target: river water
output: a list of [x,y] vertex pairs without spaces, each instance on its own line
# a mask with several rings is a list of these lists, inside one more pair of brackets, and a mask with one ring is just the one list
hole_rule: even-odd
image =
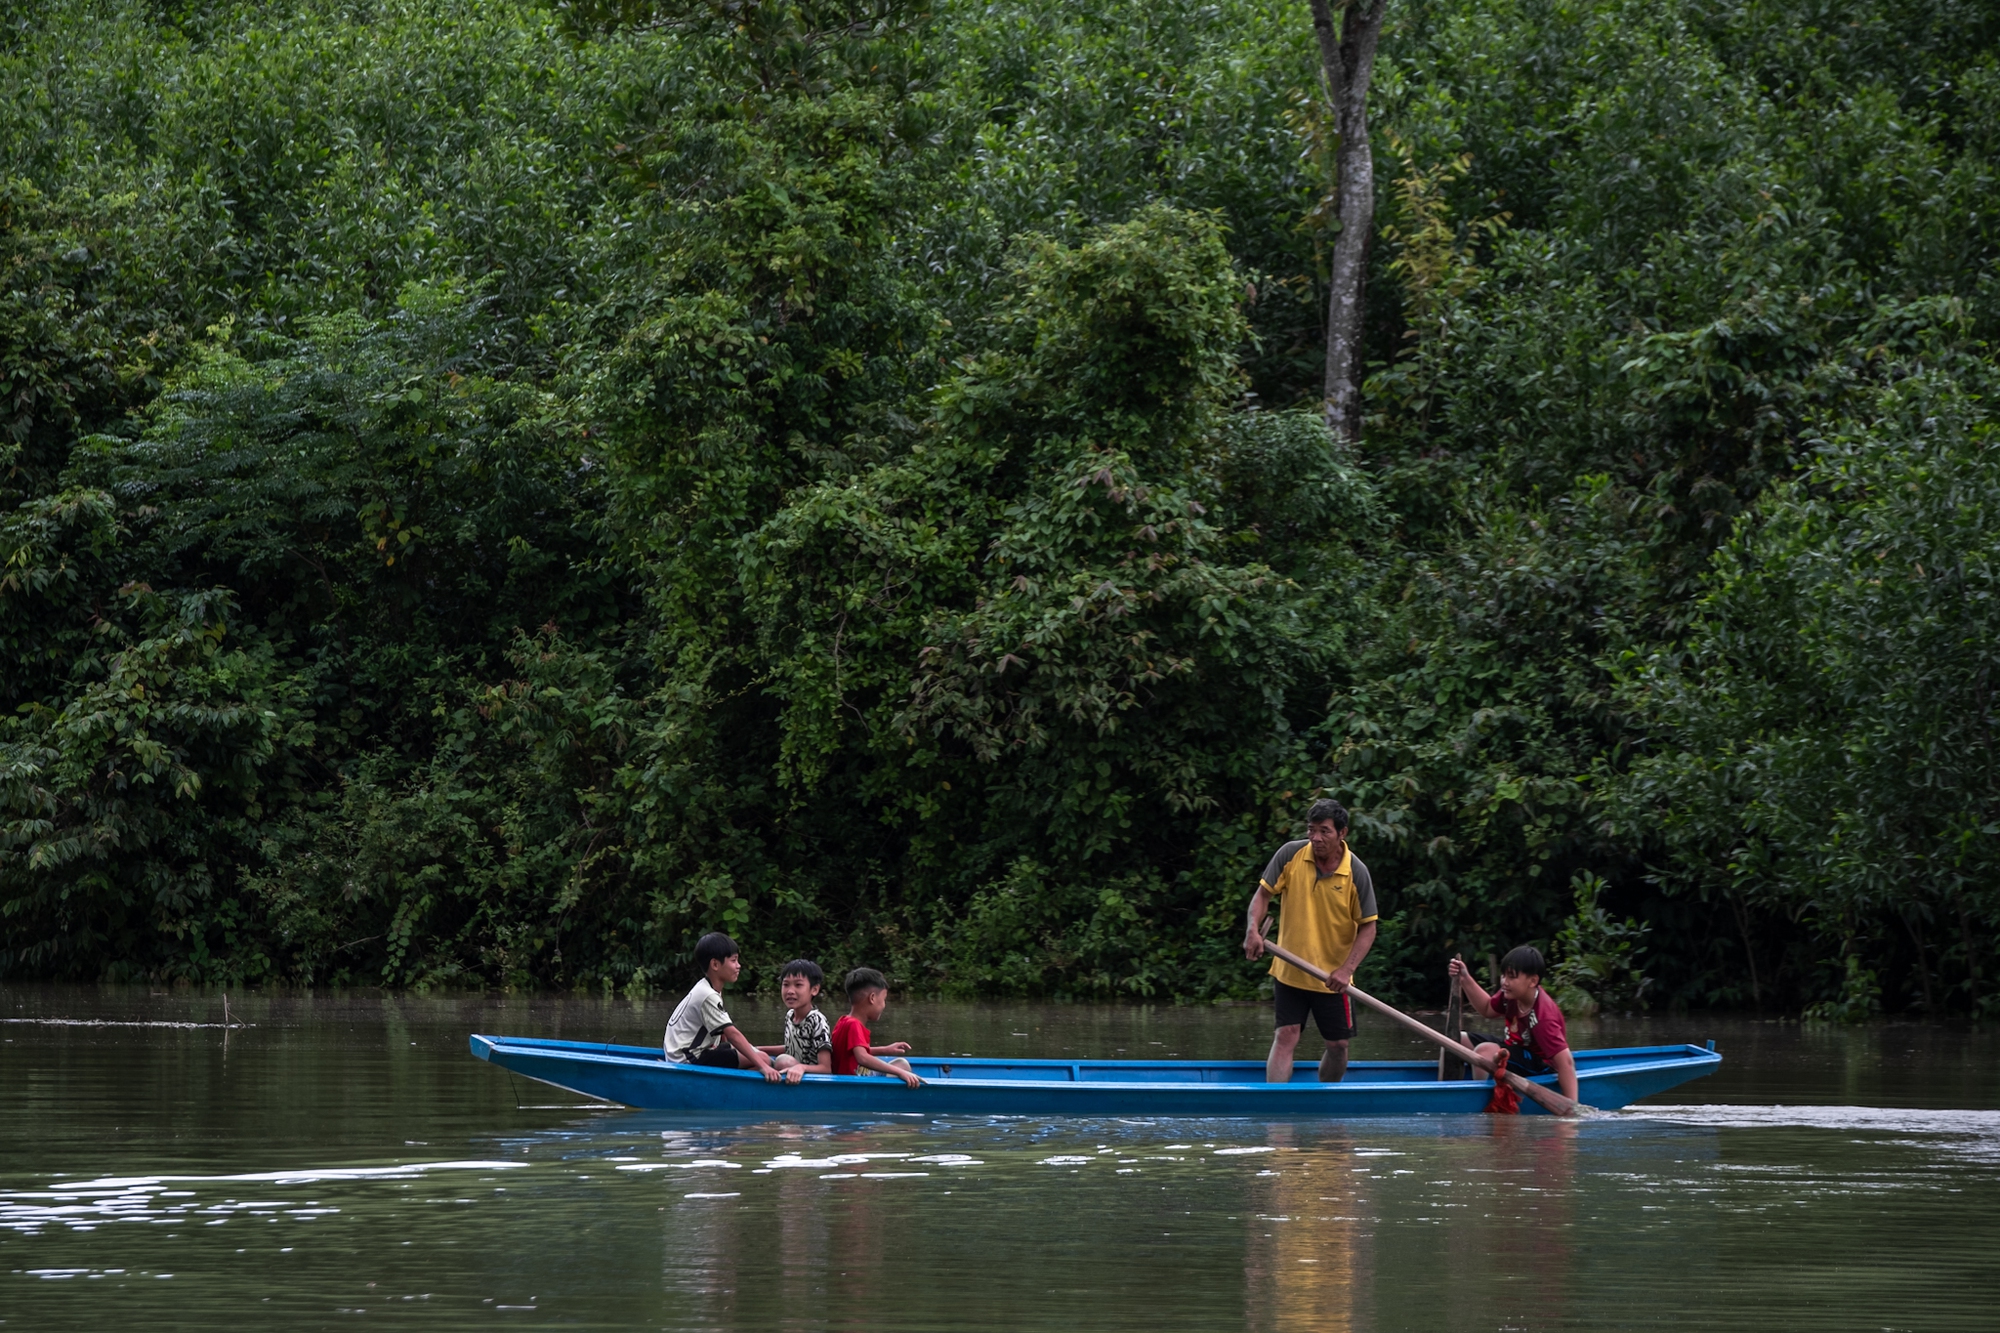
[[[499,996],[231,995],[229,1029],[216,993],[115,988],[0,987],[0,1324],[10,1330],[309,1329],[391,1324],[433,1328],[1156,1330],[2000,1329],[2000,1038],[1988,1030],[1908,1025],[1837,1029],[1705,1016],[1572,1023],[1578,1046],[1717,1040],[1724,1071],[1647,1105],[1573,1125],[1541,1117],[1302,1122],[905,1118],[873,1123],[690,1124],[665,1115],[592,1106],[469,1057],[470,1031],[652,1042],[672,1006],[662,1001]],[[876,1027],[879,1038],[955,1054],[1262,1056],[1270,1025],[1265,1008],[896,1004]],[[1356,1058],[1407,1057],[1416,1047],[1377,1022],[1356,1038]],[[775,1006],[731,1005],[752,1035],[777,1026]]]

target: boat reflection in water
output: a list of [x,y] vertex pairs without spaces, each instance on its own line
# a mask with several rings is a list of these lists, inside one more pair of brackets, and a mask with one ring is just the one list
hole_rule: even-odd
[[1548,1120],[1523,1128],[1524,1121],[1513,1117],[1489,1116],[1484,1155],[1494,1179],[1484,1215],[1467,1231],[1467,1260],[1454,1270],[1475,1279],[1469,1286],[1453,1289],[1453,1300],[1466,1318],[1501,1316],[1524,1327],[1562,1326],[1570,1313],[1574,1261],[1577,1151],[1582,1127],[1574,1121]]
[[[1181,1317],[1205,1307],[1212,1319],[1262,1333],[1352,1333],[1400,1324],[1416,1288],[1442,1327],[1566,1328],[1588,1323],[1593,1289],[1616,1279],[1618,1238],[1599,1234],[1589,1250],[1579,1245],[1583,1191],[1624,1195],[1628,1221],[1640,1218],[1658,1183],[1634,1183],[1633,1166],[1666,1180],[1714,1153],[1701,1134],[1660,1142],[1642,1123],[1467,1115],[1384,1127],[1378,1122],[1142,1122],[934,1121],[842,1126],[777,1122],[662,1133],[662,1160],[633,1166],[661,1185],[665,1292],[684,1323],[822,1330],[894,1296],[913,1273],[953,1271],[964,1308],[1011,1312],[1016,1328],[1070,1328],[1068,1311],[1081,1307],[1141,1311],[1168,1302]],[[1149,1254],[1166,1267],[1104,1262],[1119,1252]],[[1587,1150],[1603,1159],[1591,1184],[1578,1163]]]
[[1243,1325],[1260,1333],[1340,1333],[1377,1327],[1376,1307],[1384,1290],[1424,1289],[1440,1328],[1495,1324],[1526,1328],[1565,1327],[1577,1315],[1577,1178],[1580,1141],[1594,1127],[1550,1118],[1488,1116],[1417,1127],[1397,1136],[1354,1136],[1340,1126],[1272,1125],[1264,1137],[1272,1152],[1245,1190]]
[[[857,1255],[867,1267],[880,1264],[882,1246],[880,1226],[870,1217],[855,1218],[841,1215],[849,1210],[835,1209],[829,1182],[820,1180],[816,1172],[793,1169],[777,1172],[775,1235],[778,1282],[782,1290],[802,1297],[832,1288],[836,1299],[861,1300],[865,1274],[856,1272],[848,1260]],[[824,1322],[810,1314],[806,1300],[779,1300],[779,1327],[790,1333],[824,1327]]]

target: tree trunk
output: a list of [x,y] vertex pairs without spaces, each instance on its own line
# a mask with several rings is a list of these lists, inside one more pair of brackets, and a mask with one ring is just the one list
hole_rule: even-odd
[[1366,105],[1386,0],[1339,0],[1340,25],[1336,28],[1335,0],[1310,0],[1329,112],[1337,134],[1336,232],[1332,249],[1324,393],[1325,416],[1336,437],[1350,443],[1358,439],[1360,422],[1361,343],[1367,260],[1374,215],[1373,168]]
[[1926,1018],[1935,1017],[1937,1012],[1927,964],[1925,941],[1915,917],[1907,911],[1900,913],[1910,934],[1915,947]]
[[1965,952],[1968,977],[1968,993],[1973,1013],[1977,1016],[1981,995],[1981,978],[1974,938],[1970,928],[1969,914],[1965,906],[1962,894],[1954,891],[1955,904],[1961,928],[1962,944]]
[[1747,907],[1734,892],[1726,895],[1736,919],[1743,942],[1753,989],[1753,1005],[1758,1012],[1762,1010],[1761,985],[1749,927]]

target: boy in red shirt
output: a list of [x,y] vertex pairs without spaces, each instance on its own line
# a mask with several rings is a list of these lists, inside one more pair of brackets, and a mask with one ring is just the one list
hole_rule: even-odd
[[[885,1012],[888,990],[886,979],[875,969],[858,968],[848,974],[844,984],[850,1000],[850,1012],[838,1020],[832,1031],[832,1068],[836,1075],[853,1075],[865,1071],[892,1075],[901,1078],[909,1088],[921,1087],[922,1081],[904,1060],[887,1061],[874,1053],[869,1025]],[[898,1055],[907,1053],[910,1048],[907,1042],[884,1044],[881,1049],[885,1054]]]
[[1461,959],[1453,958],[1449,970],[1453,982],[1459,986],[1471,1008],[1483,1017],[1500,1017],[1506,1029],[1499,1039],[1471,1033],[1477,1054],[1495,1060],[1503,1044],[1509,1055],[1509,1071],[1530,1077],[1554,1072],[1562,1095],[1574,1101],[1578,1096],[1574,1059],[1566,1040],[1565,1022],[1561,1010],[1539,985],[1545,962],[1536,948],[1524,944],[1512,950],[1501,960],[1501,985],[1491,996],[1478,985]]

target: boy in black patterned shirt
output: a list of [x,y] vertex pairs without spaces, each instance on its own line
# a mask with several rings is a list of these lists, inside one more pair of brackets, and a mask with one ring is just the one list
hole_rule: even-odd
[[831,1027],[824,1014],[816,1008],[814,1003],[823,985],[823,972],[814,961],[799,958],[785,964],[781,972],[781,998],[787,1010],[783,1045],[758,1047],[773,1058],[772,1063],[788,1082],[797,1083],[806,1072],[831,1074],[832,1070]]

